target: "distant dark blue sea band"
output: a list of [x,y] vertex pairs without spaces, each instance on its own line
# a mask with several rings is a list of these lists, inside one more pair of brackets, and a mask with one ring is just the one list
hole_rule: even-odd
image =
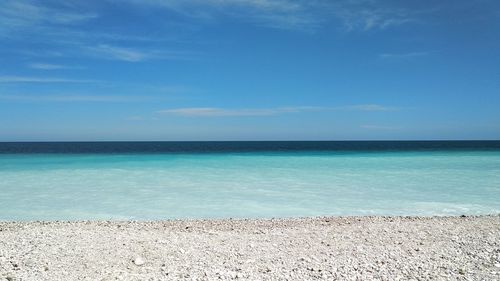
[[347,152],[414,151],[500,151],[500,141],[240,141],[215,141],[213,142],[6,142],[0,143],[0,154],[14,154],[47,153],[68,154],[89,153],[96,154],[135,153],[228,153],[253,152],[309,152],[313,151],[326,152],[339,152],[343,151]]

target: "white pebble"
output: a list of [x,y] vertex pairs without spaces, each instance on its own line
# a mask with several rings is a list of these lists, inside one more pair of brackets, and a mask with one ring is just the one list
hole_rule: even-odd
[[134,257],[133,263],[138,266],[144,265],[145,262],[143,258],[139,256],[135,258]]

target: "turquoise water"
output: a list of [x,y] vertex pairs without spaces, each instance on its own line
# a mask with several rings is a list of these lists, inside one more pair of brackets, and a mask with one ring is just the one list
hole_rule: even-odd
[[229,153],[125,154],[0,154],[0,220],[48,220],[133,219],[278,217],[340,215],[447,215],[500,213],[500,151],[403,151],[399,152],[371,152],[349,153],[333,152]]

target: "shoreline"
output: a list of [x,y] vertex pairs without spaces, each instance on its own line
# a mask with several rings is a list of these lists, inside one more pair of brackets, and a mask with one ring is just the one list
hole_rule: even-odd
[[406,280],[411,279],[460,280],[500,280],[500,215],[492,215],[454,216],[365,216],[247,219],[201,219],[146,221],[32,221],[26,222],[0,221],[0,280],[253,280]]
[[246,222],[257,221],[261,222],[270,221],[300,221],[304,220],[339,219],[349,219],[353,220],[360,219],[402,219],[415,220],[438,219],[469,218],[496,217],[500,217],[500,213],[487,213],[485,214],[467,214],[445,215],[344,215],[331,215],[309,216],[274,217],[252,217],[248,218],[234,217],[194,218],[176,218],[154,219],[115,219],[111,218],[107,219],[99,219],[73,220],[69,219],[41,220],[4,220],[0,219],[0,227],[5,224],[63,224],[68,223],[66,224],[111,223],[156,223],[193,222],[197,223],[222,222]]

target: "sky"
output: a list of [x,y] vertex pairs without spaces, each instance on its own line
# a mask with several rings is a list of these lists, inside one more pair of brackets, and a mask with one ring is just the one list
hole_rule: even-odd
[[492,0],[395,1],[359,0],[104,0],[93,1],[61,0],[0,0],[0,141],[83,141],[142,140],[146,141],[217,140],[428,140],[451,139],[500,139],[500,1]]

